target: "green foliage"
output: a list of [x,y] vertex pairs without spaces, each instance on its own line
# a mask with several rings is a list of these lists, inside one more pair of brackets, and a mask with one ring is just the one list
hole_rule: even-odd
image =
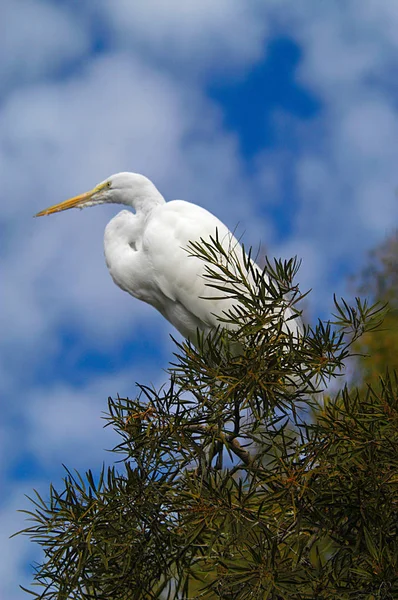
[[296,261],[268,263],[260,273],[249,260],[232,252],[226,253],[217,239],[192,246],[190,251],[207,262],[208,285],[239,302],[222,316],[223,326],[205,339],[199,335],[197,343],[178,343],[168,385],[158,391],[141,385],[137,399],[110,398],[106,424],[115,428],[121,439],[114,451],[120,460],[118,469],[102,469],[100,476],[67,472],[61,493],[50,487],[49,501],[36,496],[28,514],[32,524],[23,532],[43,547],[44,558],[34,577],[39,591],[30,591],[36,598],[125,600],[167,598],[307,600],[351,599],[362,600],[398,598],[397,488],[398,484],[398,382],[387,377],[377,393],[369,389],[365,398],[344,389],[335,399],[323,398],[319,390],[330,377],[336,377],[358,336],[375,328],[381,319],[380,309],[357,300],[354,308],[337,299],[334,322],[305,327],[300,335],[289,331],[283,320],[297,318],[300,295],[291,282],[298,268]]
[[356,343],[356,348],[362,356],[358,361],[359,369],[358,383],[364,382],[377,388],[379,377],[384,375],[387,369],[398,371],[398,232],[394,232],[380,247],[371,252],[367,266],[356,279],[355,284],[361,293],[365,293],[381,303],[388,303],[389,310],[384,320],[382,328],[373,334],[366,334]]

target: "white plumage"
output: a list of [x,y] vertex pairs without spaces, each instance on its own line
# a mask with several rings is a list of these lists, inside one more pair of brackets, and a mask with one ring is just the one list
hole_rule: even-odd
[[[126,172],[113,175],[90,191],[44,210],[35,216],[41,216],[75,207],[79,208],[106,203],[114,203],[131,207],[136,213],[123,209],[109,222],[105,230],[104,247],[107,266],[115,283],[133,296],[154,306],[183,336],[195,341],[198,329],[206,333],[219,324],[218,317],[234,303],[230,298],[220,299],[220,292],[209,287],[204,276],[205,263],[197,257],[190,256],[187,250],[189,243],[217,236],[226,250],[233,248],[237,257],[242,257],[242,251],[237,241],[225,225],[212,214],[200,206],[180,200],[166,201],[151,181],[142,175]],[[295,334],[300,330],[299,319],[289,319],[286,327]],[[287,308],[283,316],[287,319],[293,314]]]

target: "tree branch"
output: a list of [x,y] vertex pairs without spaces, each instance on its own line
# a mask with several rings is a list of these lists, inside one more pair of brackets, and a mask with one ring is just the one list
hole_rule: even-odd
[[251,466],[253,462],[253,458],[249,452],[242,447],[238,440],[234,435],[229,435],[226,439],[228,446],[233,453],[241,459],[243,463],[247,466]]

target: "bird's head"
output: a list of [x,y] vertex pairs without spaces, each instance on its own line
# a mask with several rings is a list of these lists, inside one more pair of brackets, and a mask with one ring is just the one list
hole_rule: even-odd
[[137,209],[137,200],[154,199],[158,196],[163,199],[162,197],[152,182],[144,176],[139,174],[126,172],[122,172],[111,176],[97,185],[91,190],[62,202],[49,207],[39,212],[34,216],[38,217],[48,215],[73,208],[77,208],[81,209],[87,207],[106,203],[123,204]]

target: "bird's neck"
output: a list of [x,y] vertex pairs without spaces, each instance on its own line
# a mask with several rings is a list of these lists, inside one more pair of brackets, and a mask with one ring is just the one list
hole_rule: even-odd
[[152,182],[148,180],[142,185],[141,185],[135,190],[133,195],[128,198],[126,202],[122,202],[125,204],[132,207],[135,211],[137,215],[145,215],[152,211],[154,207],[158,206],[165,203],[165,199]]

